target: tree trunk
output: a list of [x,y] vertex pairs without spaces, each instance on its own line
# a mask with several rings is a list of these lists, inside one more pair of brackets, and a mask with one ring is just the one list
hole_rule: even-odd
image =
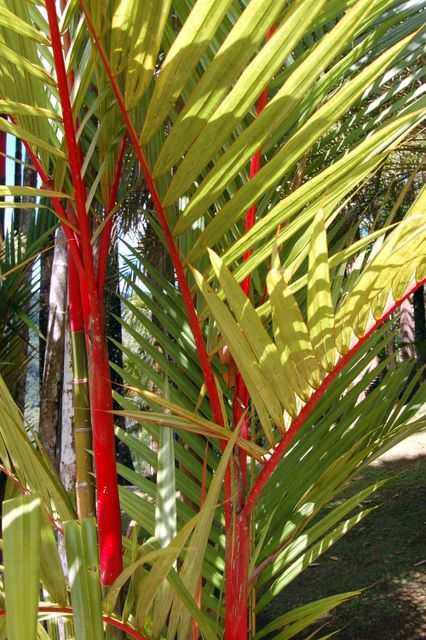
[[[20,139],[16,137],[15,144],[15,155],[14,178],[14,185],[19,188],[22,184],[22,167],[21,163],[22,159],[22,143]],[[26,217],[23,211],[19,208],[15,208],[14,211],[13,221],[14,223],[14,230],[19,233],[20,231],[21,222],[22,218]],[[20,202],[21,198],[18,196],[14,196],[14,202]],[[27,186],[27,185],[24,180],[24,185]]]
[[[64,356],[64,365],[61,412],[60,439],[59,472],[61,481],[68,494],[75,494],[76,468],[73,429],[74,412],[72,388],[72,365],[70,331],[67,319],[65,325]],[[69,575],[64,536],[61,534],[58,535],[58,549],[64,573],[68,577]],[[72,635],[67,633],[67,626],[71,623],[65,619],[59,619],[59,640],[65,640]]]
[[[392,326],[388,329],[387,333],[388,335],[388,339],[385,345],[384,350],[385,357],[395,356],[395,350],[396,352],[395,345],[395,340],[391,337],[394,332],[396,321],[397,323],[397,318],[393,317]],[[390,361],[386,369],[388,371],[394,369],[396,365],[395,357],[394,357]]]
[[68,255],[67,246],[63,230],[59,227],[56,233],[49,301],[49,318],[44,365],[43,374],[43,381],[41,397],[39,437],[53,463],[57,463],[58,434],[61,421],[61,399],[63,379],[65,329],[66,319],[67,297],[67,275]]
[[73,424],[74,418],[73,396],[72,383],[73,378],[70,333],[68,321],[65,325],[64,356],[64,366],[62,396],[62,402],[60,438],[60,461],[59,465],[60,477],[65,490],[69,493],[75,493],[76,473],[76,460],[74,446]]
[[90,394],[86,337],[84,329],[84,324],[80,283],[73,258],[69,252],[69,263],[68,278],[70,330],[72,361],[72,389],[74,413],[73,429],[76,464],[76,496],[77,514],[81,518],[95,515],[95,489],[93,481],[93,461],[91,453],[93,449],[92,427],[90,411]]
[[[14,228],[22,237],[23,247],[26,246],[31,221],[34,216],[34,209],[30,208],[21,209],[16,208],[14,212]],[[25,407],[25,394],[27,375],[27,369],[25,366],[24,370],[17,383],[15,395],[15,401],[22,412],[24,413]],[[30,157],[26,153],[26,164],[23,176],[23,186],[36,187],[37,183],[37,175],[32,166]],[[22,343],[22,356],[21,361],[24,363],[28,356],[29,334],[29,328],[25,323],[20,331]],[[21,186],[21,163],[15,162],[15,186]],[[21,161],[22,155],[22,143],[17,138],[15,154],[17,159]],[[32,269],[30,268],[27,273],[26,280],[29,291],[31,287]],[[36,201],[31,197],[22,197],[22,203]],[[28,311],[28,304],[23,309],[24,313]]]
[[415,335],[414,317],[412,301],[408,299],[401,304],[400,311],[400,338],[402,345],[401,355],[403,360],[412,360],[415,355],[414,347]]
[[[42,336],[47,337],[49,321],[49,302],[50,286],[52,274],[54,251],[49,251],[41,254],[40,259],[40,281],[39,304],[39,329]],[[43,375],[45,359],[46,343],[45,339],[39,338],[39,378],[40,396],[42,391]]]
[[[415,341],[417,356],[417,364],[418,368],[422,367],[426,365],[426,323],[425,300],[425,289],[423,285],[414,293],[413,298],[415,332]],[[426,372],[424,371],[422,376],[422,380],[426,380]]]

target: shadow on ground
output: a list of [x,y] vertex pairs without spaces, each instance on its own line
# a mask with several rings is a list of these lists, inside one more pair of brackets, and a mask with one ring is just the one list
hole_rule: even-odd
[[[258,617],[258,629],[288,610],[315,600],[341,592],[365,588],[361,595],[338,608],[322,620],[324,624],[318,637],[322,637],[333,631],[340,630],[335,637],[344,640],[417,640],[426,639],[426,455],[415,459],[385,461],[378,465],[369,467],[353,480],[346,493],[347,496],[379,479],[390,478],[388,482],[365,507],[378,502],[381,506],[337,543],[315,565],[310,567],[272,602]],[[314,627],[295,637],[300,640],[310,637]]]

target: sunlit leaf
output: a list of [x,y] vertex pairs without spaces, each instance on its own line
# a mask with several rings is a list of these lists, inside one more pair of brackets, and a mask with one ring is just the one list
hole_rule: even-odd
[[7,629],[7,637],[11,640],[33,640],[36,633],[37,616],[39,595],[40,553],[40,540],[41,506],[40,498],[33,496],[20,496],[22,497],[4,501],[2,513],[4,577],[5,585],[5,596],[7,615],[6,623]]
[[328,259],[327,239],[322,209],[320,210],[312,224],[312,235],[309,256],[308,291],[308,319],[309,333],[314,351],[323,368],[327,371],[331,371],[335,363],[334,326],[334,312],[332,303]]

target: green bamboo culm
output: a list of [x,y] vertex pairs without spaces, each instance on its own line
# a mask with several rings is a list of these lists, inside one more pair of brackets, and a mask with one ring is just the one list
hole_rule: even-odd
[[76,461],[76,491],[77,511],[79,518],[88,517],[95,515],[95,487],[93,481],[93,462],[91,453],[92,447],[92,433],[90,415],[90,408],[88,378],[88,366],[84,331],[71,332],[73,379],[72,387],[74,411],[74,437]]

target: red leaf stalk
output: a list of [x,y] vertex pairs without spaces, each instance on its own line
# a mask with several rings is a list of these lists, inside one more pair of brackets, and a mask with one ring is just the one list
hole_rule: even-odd
[[[258,150],[251,160],[250,167],[250,179],[254,178],[260,170],[261,164],[261,156],[262,152],[259,148]],[[254,225],[256,220],[257,205],[255,204],[246,212],[245,229],[246,234]],[[269,86],[266,86],[259,98],[257,108],[257,116],[262,112],[268,102]],[[250,288],[251,278],[249,274],[241,284],[241,287],[247,297],[250,297]],[[275,23],[268,32],[265,39],[265,43],[269,41],[276,29]],[[253,254],[253,249],[251,248],[243,254],[243,262],[247,260]]]
[[87,288],[84,278],[80,278],[73,258],[72,247],[73,242],[68,245],[69,249],[69,253],[68,276],[69,298],[69,320],[71,334],[88,329],[90,312],[88,304]]
[[[82,285],[79,284],[79,274],[73,259],[70,260],[70,255],[73,247],[69,246],[68,267],[69,320],[71,333],[76,333],[88,329],[89,317],[88,299],[86,281],[81,271],[80,275]],[[71,48],[71,41],[69,29],[67,29],[63,35],[64,52],[67,56]],[[71,93],[74,85],[74,72],[70,70],[67,77],[68,88],[68,92]],[[70,206],[67,209],[67,217],[76,225],[75,216]],[[60,8],[62,13],[66,7],[66,0],[60,0]],[[80,146],[78,143],[77,147],[79,155],[79,163],[82,163]],[[79,241],[76,236],[75,243],[75,252],[78,252]],[[76,121],[76,129],[78,124]]]
[[[226,553],[225,636],[226,640],[237,640],[248,637],[248,574],[250,554],[250,518],[237,516],[236,520],[232,522],[230,510],[232,505],[227,501],[225,518],[226,526]],[[238,425],[241,421],[241,438],[249,439],[248,407],[249,401],[249,395],[243,376],[238,372],[236,378],[236,382],[233,405],[233,417],[234,425]],[[246,498],[247,480],[247,453],[240,448],[235,454],[238,458],[238,464],[235,464],[235,485],[234,500],[237,515],[242,510]],[[260,169],[261,163],[261,151],[260,147],[251,160],[250,169],[250,179],[254,178]],[[245,232],[249,231],[255,223],[257,207],[255,203],[247,212],[245,223]],[[259,97],[257,108],[257,116],[261,113],[267,104],[269,89],[267,85]],[[240,285],[246,296],[250,298],[251,279],[249,275]],[[229,465],[225,477],[225,485],[231,487],[231,471]],[[276,29],[274,24],[267,33],[266,42],[270,39]],[[253,250],[249,249],[243,256],[243,262],[249,258]]]
[[[86,328],[88,325],[89,310],[88,305],[87,287],[84,269],[79,250],[79,234],[72,230],[68,223],[75,225],[75,218],[70,211],[66,211],[61,201],[55,197],[50,199],[63,229],[68,242],[68,249],[80,279],[81,297],[83,308],[83,315]],[[34,152],[30,144],[24,140],[23,143],[37,173],[46,189],[54,188],[52,181],[46,173],[40,161]],[[15,119],[11,117],[11,122],[16,123]],[[70,310],[70,316],[75,315]],[[74,300],[79,300],[75,296]]]
[[226,530],[226,554],[225,561],[226,565],[225,640],[247,640],[248,636],[248,571],[250,556],[250,518],[241,512],[235,519],[231,527]]
[[409,289],[399,300],[394,303],[386,313],[378,320],[373,325],[362,338],[358,340],[345,356],[340,359],[334,368],[325,378],[318,389],[316,390],[279,443],[268,461],[264,466],[255,483],[248,497],[241,515],[249,516],[256,504],[262,491],[294,437],[312,412],[325,392],[333,381],[350,361],[368,339],[390,316],[397,308],[419,288],[426,283],[426,278],[424,278]]
[[54,0],[46,0],[46,6],[63,120],[68,153],[68,157],[75,197],[76,210],[80,235],[80,246],[87,292],[88,305],[90,312],[87,339],[88,350],[91,410],[96,471],[97,495],[97,516],[99,533],[101,582],[105,586],[111,585],[122,569],[121,536],[121,518],[117,485],[113,415],[107,412],[112,409],[112,394],[109,367],[101,319],[101,315],[97,290],[91,241],[91,232],[86,206],[86,196],[81,171],[81,158],[76,138],[76,128],[74,123],[64,59],[63,50]]
[[[238,371],[236,381],[236,386],[234,398],[233,413],[234,424],[236,425],[243,419],[241,430],[241,437],[247,439],[248,437],[248,421],[247,412],[249,397],[246,385],[240,373]],[[259,171],[261,166],[261,147],[251,159],[249,178],[253,179]],[[247,453],[240,449],[240,464],[242,485],[245,490],[247,479]],[[255,204],[247,211],[245,223],[245,231],[246,233],[255,225],[256,217],[257,205]],[[266,86],[259,98],[257,108],[257,116],[262,112],[268,101],[269,86]],[[249,274],[241,283],[241,287],[246,296],[250,299],[250,292],[251,278]],[[265,42],[269,40],[275,31],[276,25],[274,24],[270,29],[266,35]],[[243,256],[243,263],[253,254],[253,249],[249,249]]]
[[165,239],[168,250],[172,261],[187,313],[189,322],[199,356],[201,366],[214,417],[215,421],[220,425],[224,425],[220,401],[212,368],[199,324],[198,319],[179,253],[172,234],[166,214],[153,180],[142,150],[139,144],[139,140],[129,115],[126,110],[122,95],[108,62],[105,52],[93,26],[86,8],[82,2],[82,7],[85,14],[87,23],[109,79],[127,128],[128,134],[133,145],[149,191],[151,195]]
[[83,331],[85,326],[83,317],[82,306],[78,274],[73,260],[69,260],[69,267],[68,281],[69,291],[69,317],[70,329],[72,333]]
[[97,308],[95,279],[94,274],[90,227],[86,207],[86,195],[81,173],[81,158],[76,138],[76,128],[74,123],[62,47],[62,43],[58,25],[55,3],[51,0],[46,0],[46,7],[50,31],[56,72],[68,153],[68,158],[74,190],[77,216],[80,233],[80,241],[84,268],[88,284],[88,292],[92,308]]

